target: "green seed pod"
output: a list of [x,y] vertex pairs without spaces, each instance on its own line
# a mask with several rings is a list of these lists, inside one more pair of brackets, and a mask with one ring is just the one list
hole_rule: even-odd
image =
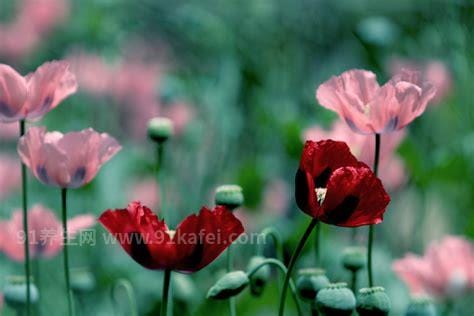
[[366,248],[360,247],[349,247],[343,250],[342,261],[344,267],[352,272],[356,272],[365,267],[366,263]]
[[213,285],[210,289],[207,294],[207,299],[218,299],[216,300],[227,299],[237,295],[245,289],[249,283],[249,279],[247,275],[244,271],[234,271],[226,274]]
[[[262,294],[266,284],[271,276],[271,270],[268,265],[264,265],[257,270],[250,278],[250,288],[252,295],[257,297]],[[265,257],[259,256],[253,256],[250,260],[247,269],[247,273],[248,273],[258,266],[264,261],[265,261]]]
[[351,290],[347,288],[347,283],[334,283],[336,284],[331,284],[327,287],[319,291],[316,297],[316,302],[317,308],[321,315],[330,316],[351,316],[356,306],[356,300],[354,295]]
[[71,280],[71,288],[76,294],[90,292],[94,289],[96,285],[96,281],[94,276],[89,269],[85,268],[75,268],[70,270]]
[[149,138],[154,141],[158,143],[162,143],[172,136],[174,130],[173,123],[170,119],[162,117],[155,117],[148,122],[148,126],[147,130]]
[[391,306],[390,300],[385,291],[383,287],[372,287],[370,288],[363,288],[359,290],[359,294],[357,298],[357,305],[356,309],[360,316],[383,316],[388,315],[390,310]]
[[222,185],[217,188],[215,194],[215,205],[221,205],[225,206],[231,210],[233,210],[241,206],[244,202],[244,198],[241,186],[235,185]]
[[302,269],[298,271],[298,277],[296,282],[296,286],[299,296],[304,300],[309,302],[314,300],[320,290],[327,287],[330,283],[328,279],[325,274],[325,270],[314,268],[312,269]]
[[437,315],[436,308],[431,299],[427,297],[418,297],[416,298],[412,298],[412,299],[409,305],[405,314],[407,316],[435,316]]
[[[27,286],[25,277],[21,276],[11,276],[7,278],[6,284],[4,288],[4,300],[6,304],[13,309],[20,309],[26,306],[27,300]],[[39,298],[39,292],[36,286],[32,283],[30,283],[30,300],[32,304],[37,303]]]

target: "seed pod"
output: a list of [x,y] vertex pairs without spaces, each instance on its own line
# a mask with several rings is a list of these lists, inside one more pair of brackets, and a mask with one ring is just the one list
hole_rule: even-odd
[[89,269],[85,268],[74,268],[76,269],[71,269],[70,273],[71,277],[71,288],[74,292],[79,293],[85,293],[90,292],[94,289],[96,285],[96,281],[94,276]]
[[369,288],[363,288],[359,290],[359,294],[357,298],[357,311],[360,316],[384,316],[388,315],[390,310],[391,306],[390,300],[385,291],[383,287],[373,287]]
[[362,247],[349,247],[345,249],[344,248],[342,259],[343,266],[347,269],[353,272],[356,272],[365,267],[366,261],[366,249]]
[[173,123],[170,119],[162,117],[155,117],[148,122],[147,132],[150,139],[158,143],[162,143],[169,139],[173,134],[174,128]]
[[296,286],[299,296],[304,300],[310,302],[314,300],[320,290],[328,286],[330,283],[328,279],[325,274],[325,270],[315,268],[313,269],[302,269],[298,271],[298,277],[296,282]]
[[225,206],[231,210],[233,210],[239,207],[243,204],[244,200],[244,196],[241,187],[237,185],[222,185],[217,188],[215,194],[215,201],[216,205],[221,205]]
[[[25,307],[27,302],[27,286],[26,279],[22,276],[11,276],[7,278],[6,284],[4,288],[4,300],[6,304],[13,309],[21,309]],[[37,288],[34,284],[30,282],[30,301],[33,305],[38,301],[39,297],[39,292]]]
[[249,279],[247,275],[244,271],[234,271],[226,274],[213,285],[210,289],[207,294],[207,299],[215,299],[220,300],[229,298],[237,295],[245,289],[249,283]]
[[407,316],[436,316],[437,314],[436,309],[431,299],[427,297],[418,297],[416,298],[412,298],[412,299],[409,305],[405,314]]
[[327,287],[319,291],[316,297],[316,302],[317,308],[321,315],[328,316],[351,316],[356,306],[356,300],[354,295],[350,289],[348,288],[346,283],[334,283],[336,284],[331,284]]

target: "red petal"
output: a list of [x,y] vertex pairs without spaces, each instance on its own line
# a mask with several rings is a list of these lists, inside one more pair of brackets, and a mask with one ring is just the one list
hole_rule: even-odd
[[176,270],[184,272],[195,272],[205,267],[213,261],[234,241],[245,231],[240,221],[228,210],[224,207],[220,206],[216,206],[213,211],[205,207],[202,208],[198,215],[193,214],[189,216],[178,226],[175,236],[173,240],[176,244],[178,256]]
[[140,204],[140,202],[133,202],[128,205],[127,209],[107,210],[100,216],[99,221],[117,240],[125,251],[137,262],[143,266],[150,269],[167,269],[174,264],[175,256],[175,249],[167,232],[168,228],[164,221],[159,221],[157,216],[148,208]]
[[338,168],[346,166],[358,166],[358,161],[352,154],[346,143],[338,141],[328,140],[324,140],[319,142],[307,141],[305,144],[300,164],[300,169],[310,174],[314,181],[314,186],[317,188],[322,188],[326,187],[327,182],[332,172]]
[[344,167],[336,170],[331,176],[328,182],[327,191],[320,216],[320,220],[326,223],[346,227],[354,227],[382,223],[383,216],[390,199],[381,182],[369,168],[363,166],[361,167]]

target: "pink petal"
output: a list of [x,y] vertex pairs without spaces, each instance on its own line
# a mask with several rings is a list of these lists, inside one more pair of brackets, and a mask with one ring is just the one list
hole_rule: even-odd
[[26,77],[28,84],[28,98],[26,104],[27,117],[30,119],[38,119],[51,110],[58,106],[61,101],[70,95],[76,92],[77,88],[77,83],[74,75],[70,72],[68,63],[63,61],[55,61],[42,64],[34,73],[29,75]]
[[27,88],[25,79],[12,68],[8,65],[0,64],[0,122],[6,123],[7,122],[13,122],[22,118],[22,111],[26,101],[27,95]]
[[94,216],[89,214],[87,215],[80,215],[68,220],[67,224],[68,228],[68,235],[69,237],[73,237],[81,231],[90,228],[95,225],[96,221]]

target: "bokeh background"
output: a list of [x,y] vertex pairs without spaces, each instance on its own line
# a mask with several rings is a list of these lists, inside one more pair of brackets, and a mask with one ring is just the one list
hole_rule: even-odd
[[[296,208],[293,196],[293,181],[307,128],[316,126],[328,128],[338,117],[318,105],[314,95],[316,87],[330,77],[351,68],[365,68],[376,73],[380,82],[385,82],[399,63],[426,66],[434,63],[444,91],[439,99],[409,127],[395,154],[403,163],[397,174],[403,180],[390,190],[392,201],[383,224],[377,227],[375,255],[375,275],[377,283],[385,287],[393,303],[392,315],[402,315],[408,301],[408,290],[392,273],[391,262],[409,252],[422,253],[428,243],[447,234],[474,236],[474,94],[474,2],[467,0],[386,1],[366,0],[248,0],[244,1],[78,0],[0,0],[0,62],[10,64],[25,75],[47,60],[68,59],[79,81],[79,91],[36,124],[64,132],[90,127],[114,135],[123,146],[122,151],[103,168],[92,183],[81,189],[70,192],[70,215],[88,213],[99,216],[105,209],[123,207],[131,200],[142,199],[159,213],[158,202],[163,201],[172,227],[185,216],[198,211],[201,205],[213,205],[213,188],[223,183],[237,183],[243,187],[246,201],[238,213],[249,233],[273,225],[282,231],[288,256],[310,219]],[[160,304],[162,272],[146,270],[134,262],[116,245],[105,246],[102,237],[105,230],[97,224],[97,244],[72,247],[72,266],[90,269],[96,280],[96,288],[78,298],[81,315],[130,315],[124,294],[117,304],[110,298],[111,289],[119,278],[129,279],[135,290],[140,315],[157,315]],[[175,313],[181,315],[226,315],[227,303],[205,301],[205,294],[225,264],[221,257],[208,268],[191,276],[175,276]],[[14,162],[9,175],[0,175],[0,219],[8,219],[13,210],[21,206],[19,185],[14,183],[16,153],[17,125],[0,126],[0,153],[3,165]],[[38,260],[42,315],[64,315],[62,259],[60,255],[50,259]],[[324,225],[322,239],[323,264],[332,280],[347,281],[350,275],[340,265],[341,250],[350,242],[351,231]],[[176,134],[166,147],[164,176],[158,185],[154,175],[155,147],[146,137],[146,122],[155,115],[170,117],[177,127]],[[273,281],[260,299],[252,298],[248,291],[238,297],[238,315],[274,315],[277,307],[278,287]],[[58,190],[42,186],[30,176],[30,204],[40,203],[55,211],[59,218],[60,195]],[[7,275],[23,273],[23,266],[0,253],[0,293]],[[238,245],[235,266],[244,269],[256,245]],[[472,302],[466,297],[457,303],[458,315],[474,315]],[[309,244],[300,266],[312,266],[311,248]],[[366,228],[361,228],[358,237],[359,244],[365,243]],[[5,307],[2,315],[12,315],[12,311]],[[361,276],[361,286],[365,284],[365,271]]]

